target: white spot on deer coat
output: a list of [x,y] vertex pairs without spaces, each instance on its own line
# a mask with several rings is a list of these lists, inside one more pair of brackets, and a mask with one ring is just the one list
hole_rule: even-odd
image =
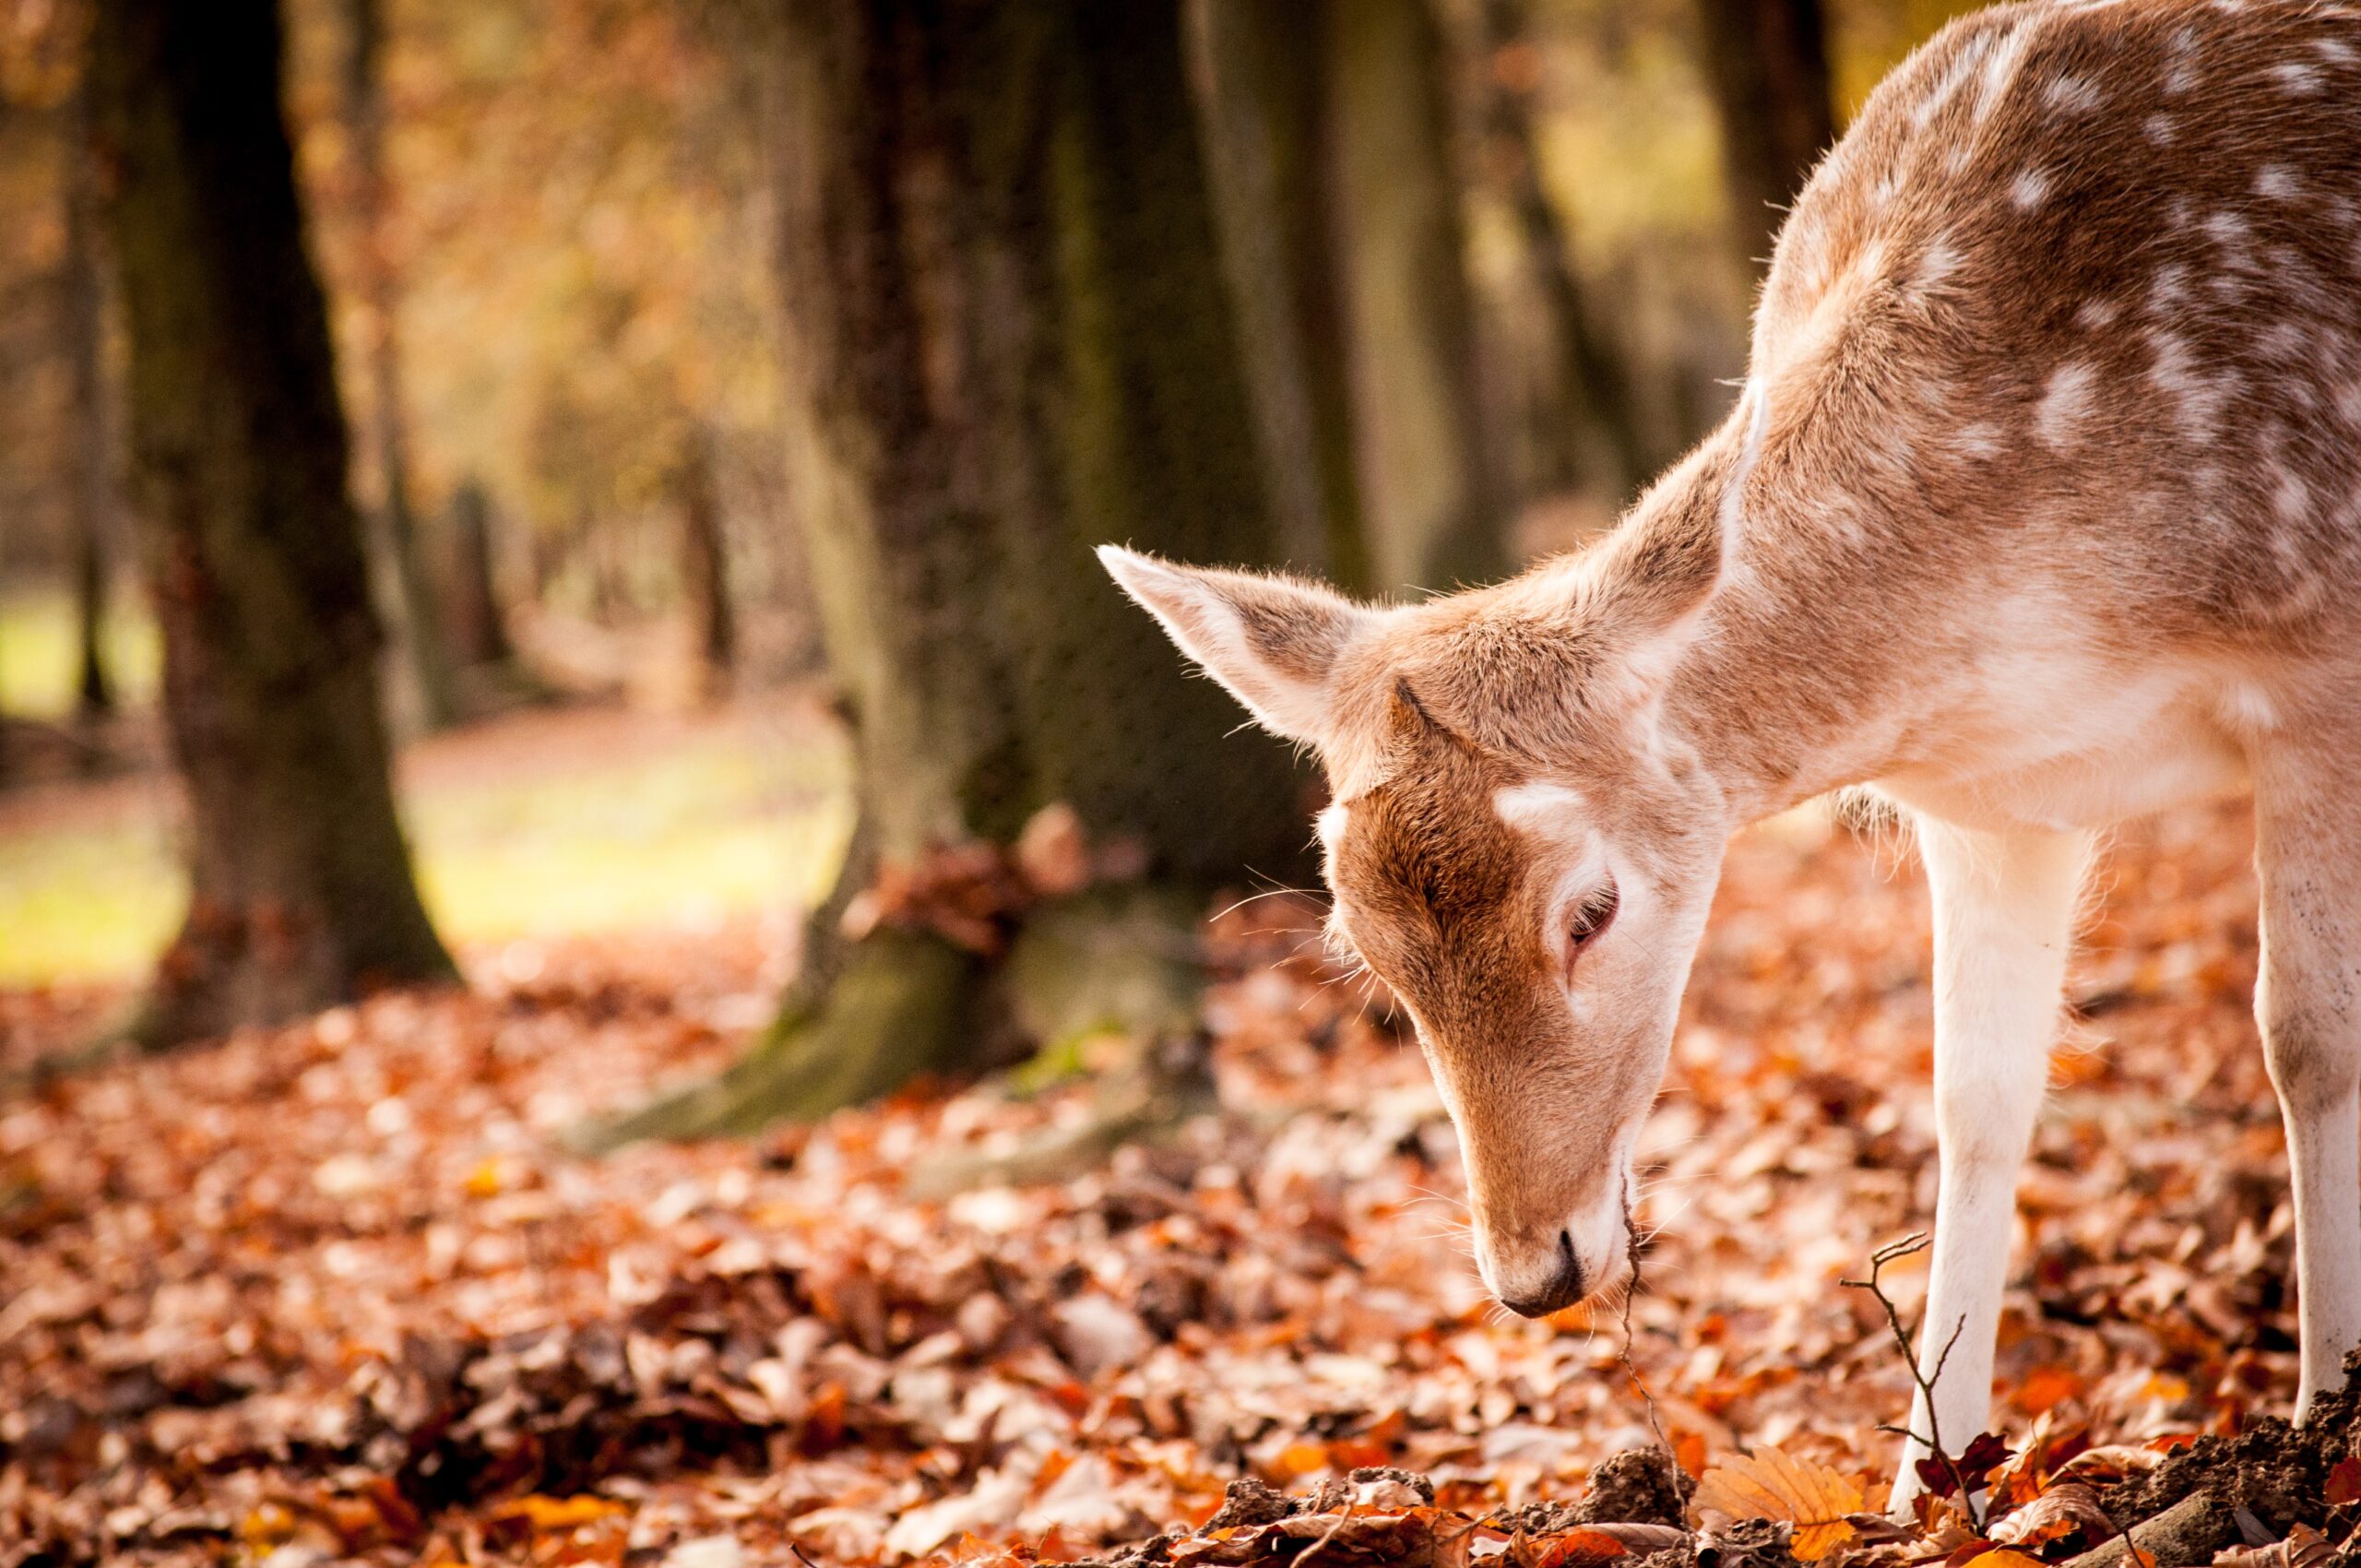
[[1963,261],[1962,255],[1947,232],[1935,238],[1921,257],[1912,281],[1914,291],[1923,295],[1936,292],[1956,272]]
[[2043,101],[2053,111],[2066,114],[2086,113],[2097,108],[2103,98],[2099,88],[2087,78],[2065,74],[2045,83],[2042,91]]
[[2142,133],[2148,139],[2160,145],[2171,145],[2176,137],[2176,128],[2171,117],[2162,113],[2154,113],[2144,118],[2142,123]]
[[2050,374],[2034,411],[2033,427],[2037,439],[2053,449],[2060,449],[2075,438],[2077,427],[2092,410],[2098,372],[2096,366],[2088,361],[2075,361],[2060,366]]
[[2256,269],[2250,248],[2252,228],[2244,218],[2236,213],[2225,210],[2211,214],[2202,220],[2201,227],[2221,249],[2224,264],[2236,271],[2250,271]]
[[2270,67],[2270,74],[2276,78],[2284,90],[2292,96],[2313,96],[2323,90],[2325,83],[2319,67],[2301,62],[2281,62]]
[[2037,23],[2029,20],[2021,24],[2000,38],[1986,58],[1980,74],[1973,117],[1980,125],[2005,97],[2037,30]]
[[1910,116],[1914,129],[1924,131],[1981,65],[1991,48],[1992,38],[1987,34],[1972,37],[1966,40],[1922,100],[1913,107]]
[[1952,444],[1960,454],[1972,459],[1987,461],[1999,458],[2007,449],[2003,430],[1993,422],[1975,422],[1959,428],[1952,434]]
[[2269,199],[2289,201],[2296,199],[2299,191],[2298,182],[2294,174],[2283,165],[2267,164],[2259,169],[2254,178],[2253,187],[2257,194]]
[[2016,176],[2010,188],[2010,201],[2020,211],[2032,211],[2041,205],[2048,195],[2049,178],[2046,172],[2038,170],[2026,170]]
[[2114,323],[2122,315],[2122,307],[2118,302],[2101,299],[2086,300],[2078,307],[2075,317],[2076,324],[2087,330],[2098,330]]
[[2171,401],[2174,419],[2182,434],[2193,442],[2205,443],[2214,439],[2221,416],[2236,386],[2234,379],[2225,373],[2207,374],[2197,362],[2186,341],[2170,332],[2154,331],[2148,334],[2155,357],[2149,373],[2151,379]]
[[2284,521],[2293,522],[2300,520],[2309,512],[2312,493],[2303,479],[2292,471],[2283,473],[2273,494],[2273,509]]
[[2338,40],[2331,39],[2313,40],[2312,47],[2322,58],[2334,65],[2344,65],[2353,64],[2356,58],[2361,58],[2352,47]]

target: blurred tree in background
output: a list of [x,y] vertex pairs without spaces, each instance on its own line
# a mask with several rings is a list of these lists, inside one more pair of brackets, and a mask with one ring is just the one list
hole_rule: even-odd
[[1183,66],[1178,0],[1109,7],[1077,0],[1011,8],[830,1],[785,7],[760,30],[773,60],[792,478],[834,672],[856,732],[861,824],[836,896],[813,923],[804,972],[772,1032],[737,1069],[609,1131],[609,1138],[740,1130],[780,1115],[815,1116],[927,1071],[973,1067],[1024,1045],[1112,1028],[1174,1045],[1195,1030],[1194,929],[1210,892],[1253,868],[1282,875],[1302,869],[1302,793],[1282,747],[1260,739],[1222,742],[1235,722],[1216,689],[1187,676],[1097,567],[1089,547],[1110,538],[1192,558],[1255,562],[1273,558],[1255,428]]
[[1824,18],[1820,0],[1699,0],[1705,52],[1723,128],[1724,167],[1735,224],[1750,263],[1766,268],[1778,227],[1812,166],[1835,139],[1836,125]]
[[200,10],[168,0],[101,0],[91,30],[89,88],[107,226],[125,313],[133,493],[165,648],[165,716],[190,800],[191,906],[181,932],[162,958],[137,1034],[157,1045],[306,1014],[355,996],[367,985],[455,978],[418,897],[394,810],[374,662],[380,640],[347,483],[347,436],[338,400],[324,303],[307,253],[278,89],[281,32],[272,0],[226,0]]

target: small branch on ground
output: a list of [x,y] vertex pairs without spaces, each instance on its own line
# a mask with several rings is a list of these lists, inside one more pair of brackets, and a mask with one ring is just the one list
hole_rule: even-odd
[[1964,1317],[1956,1324],[1937,1360],[1932,1377],[1921,1372],[1910,1332],[1904,1326],[1896,1305],[1882,1289],[1881,1273],[1885,1265],[1927,1250],[1932,1244],[1926,1234],[1919,1231],[1873,1253],[1869,1279],[1840,1278],[1841,1286],[1868,1291],[1880,1306],[1914,1382],[1925,1399],[1929,1430],[1924,1438],[1904,1431],[1913,1441],[1923,1441],[1935,1459],[1950,1473],[1972,1526],[1981,1531],[1983,1521],[1966,1476],[1943,1444],[1936,1408],[1935,1388],[1965,1324]]
[[1677,1456],[1663,1427],[1655,1399],[1639,1372],[1633,1357],[1634,1331],[1631,1316],[1633,1302],[1641,1289],[1641,1247],[1632,1214],[1628,1175],[1624,1186],[1624,1218],[1630,1274],[1621,1304],[1620,1322],[1623,1337],[1619,1359],[1623,1371],[1643,1402],[1653,1433],[1659,1447],[1668,1455]]

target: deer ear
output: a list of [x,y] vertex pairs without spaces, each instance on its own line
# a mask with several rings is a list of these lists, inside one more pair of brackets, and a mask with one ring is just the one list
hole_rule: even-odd
[[1262,726],[1286,739],[1316,743],[1332,725],[1331,678],[1339,657],[1355,634],[1376,615],[1326,588],[1275,576],[1178,565],[1112,545],[1099,547],[1098,558],[1121,588],[1157,620],[1183,653],[1245,706]]

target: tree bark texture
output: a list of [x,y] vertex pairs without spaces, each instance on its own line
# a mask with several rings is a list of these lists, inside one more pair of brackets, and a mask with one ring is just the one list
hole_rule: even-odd
[[1818,159],[1835,139],[1835,125],[1821,0],[1699,0],[1708,71],[1722,128],[1725,178],[1738,239],[1757,275],[1766,269],[1778,227]]
[[[589,1141],[741,1130],[775,1116],[815,1116],[919,1072],[970,1067],[1043,1027],[1169,1030],[1194,1007],[1194,914],[1216,885],[1299,870],[1304,839],[1300,780],[1282,747],[1237,729],[1228,699],[1186,672],[1151,621],[1121,598],[1089,552],[1110,540],[1200,561],[1267,562],[1275,552],[1251,408],[1183,68],[1179,0],[994,6],[923,0],[791,0],[777,12],[774,96],[792,477],[830,665],[855,729],[861,825],[838,892],[814,921],[808,960],[826,983],[799,983],[770,1035],[719,1084],[697,1087]],[[1090,927],[1097,946],[1060,939],[1057,904],[1036,907],[990,952],[906,924],[848,939],[839,918],[878,866],[916,865],[947,846],[1008,842],[1050,802],[1071,806],[1095,844],[1131,846],[1141,894]],[[1065,981],[1080,987],[1045,1027],[1037,998]]]
[[410,476],[398,325],[399,280],[389,249],[394,193],[386,160],[384,74],[386,24],[383,0],[343,0],[342,112],[349,136],[359,232],[359,293],[364,315],[369,452],[379,487],[375,520],[383,602],[392,624],[393,641],[419,728],[445,727],[461,716],[448,637],[425,557]]
[[101,0],[93,21],[89,70],[106,228],[127,327],[130,478],[165,649],[164,707],[174,755],[188,783],[191,909],[160,966],[141,1036],[154,1045],[291,1017],[353,997],[373,984],[450,979],[455,971],[422,910],[395,813],[374,664],[381,639],[347,485],[348,437],[337,394],[324,302],[305,244],[279,90],[281,33],[273,0]]
[[1382,588],[1442,591],[1498,577],[1508,568],[1499,504],[1482,438],[1474,315],[1440,26],[1429,0],[1327,0],[1322,7],[1328,66],[1330,212],[1358,422],[1360,491],[1373,576]]

